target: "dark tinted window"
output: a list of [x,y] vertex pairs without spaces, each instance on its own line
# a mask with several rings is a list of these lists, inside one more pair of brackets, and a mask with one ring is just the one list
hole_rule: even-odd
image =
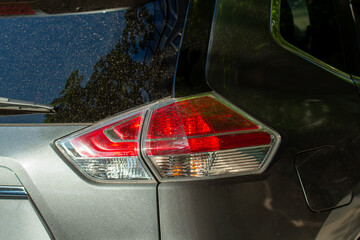
[[360,34],[359,36],[360,32],[360,0],[353,0],[351,1],[351,5],[353,12],[353,14],[355,18],[356,23],[356,27],[358,36],[358,41],[360,46]]
[[23,1],[17,0],[13,1],[9,0],[0,0],[0,16],[13,15],[19,15],[46,14],[53,14],[66,13],[81,12],[101,10],[108,9],[139,6],[145,4],[146,2],[150,2],[150,0],[89,0],[31,0]]
[[177,55],[178,45],[173,41],[182,27],[182,22],[178,20],[181,15],[185,15],[186,6],[180,9],[175,1],[154,1],[138,7],[101,12],[36,17],[14,17],[0,18],[0,97],[3,97],[54,105],[57,109],[57,114],[45,115],[0,116],[0,123],[16,123],[93,122],[122,111],[163,97],[171,95],[172,84]]
[[341,70],[345,71],[344,60],[339,29],[334,6],[333,1],[325,0],[281,0],[281,24],[280,28],[282,36],[286,41],[313,56]]

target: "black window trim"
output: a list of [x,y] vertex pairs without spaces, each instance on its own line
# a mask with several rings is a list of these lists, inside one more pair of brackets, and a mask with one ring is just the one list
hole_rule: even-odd
[[272,0],[271,3],[270,26],[270,30],[272,35],[274,39],[280,46],[289,51],[314,64],[336,76],[342,79],[351,84],[354,84],[353,79],[352,81],[351,75],[336,68],[311,55],[291,44],[285,40],[282,36],[280,32],[280,20],[281,0]]

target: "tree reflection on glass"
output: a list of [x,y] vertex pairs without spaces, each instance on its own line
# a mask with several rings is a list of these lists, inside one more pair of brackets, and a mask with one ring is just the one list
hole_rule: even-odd
[[[169,95],[171,87],[171,83],[168,79],[172,77],[174,69],[173,62],[176,57],[176,51],[167,46],[161,51],[149,51],[150,45],[158,40],[154,37],[155,30],[154,23],[154,14],[151,14],[147,6],[136,8],[126,10],[125,16],[126,26],[120,39],[113,50],[97,62],[93,68],[93,72],[88,82],[84,83],[84,77],[78,70],[74,70],[67,80],[64,88],[60,93],[60,97],[53,100],[52,104],[57,108],[57,114],[51,115],[47,115],[46,122],[50,123],[55,122],[93,122],[122,111],[159,98]],[[148,60],[151,54],[150,61]]]

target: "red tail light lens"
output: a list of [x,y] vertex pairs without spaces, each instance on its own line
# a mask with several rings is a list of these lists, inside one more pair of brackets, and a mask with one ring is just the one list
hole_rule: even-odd
[[140,141],[139,137],[144,118],[144,109],[123,115],[101,123],[85,130],[74,134],[55,143],[80,170],[95,180],[110,180],[143,179],[150,179],[149,175],[146,170],[141,160],[139,151]]
[[161,178],[186,177],[198,177],[222,175],[257,173],[263,171],[267,164],[266,160],[278,145],[281,137],[275,132],[235,107],[220,98],[213,95],[208,95],[195,98],[174,100],[167,105],[163,103],[162,107],[155,106],[148,124],[146,137],[143,142],[143,151],[159,173]]
[[176,102],[156,110],[154,112],[151,119],[152,123],[149,128],[148,139],[171,138],[178,137],[182,137],[184,133],[188,137],[225,132],[231,132],[247,130],[258,129],[256,125],[219,102],[209,96],[202,97]]
[[138,156],[138,144],[137,142],[140,128],[143,117],[136,115],[127,119],[115,122],[115,123],[102,127],[94,131],[85,134],[75,138],[70,141],[79,154],[85,157],[113,157],[134,156]]
[[[243,133],[249,130],[259,130],[258,126],[213,98],[208,96],[177,102],[161,108],[154,111],[152,116],[147,139],[149,140],[146,146],[148,155],[166,155],[170,152],[178,154],[184,154],[223,150],[233,148],[250,147],[254,145],[265,145],[270,143],[270,135],[262,131],[258,131],[245,134]],[[183,148],[174,148],[174,144],[178,143],[182,138],[183,142]]]
[[111,181],[129,179],[150,179],[146,166],[142,161],[142,157],[146,160],[158,178],[163,180],[170,179],[219,176],[228,176],[260,173],[265,170],[278,147],[280,142],[280,135],[265,125],[229,103],[214,93],[185,99],[167,99],[115,117],[73,134],[56,142],[59,148],[78,169],[94,180]]

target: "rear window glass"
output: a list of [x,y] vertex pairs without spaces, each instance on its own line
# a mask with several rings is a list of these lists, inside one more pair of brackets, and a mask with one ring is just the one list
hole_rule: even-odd
[[339,28],[334,6],[333,1],[325,0],[281,0],[280,31],[283,38],[289,43],[317,58],[341,70],[345,71],[344,59]]
[[100,0],[102,1],[96,0],[37,0],[21,1],[17,0],[13,1],[9,0],[0,0],[0,16],[13,15],[26,15],[57,14],[66,13],[83,12],[90,11],[105,10],[119,8],[139,6],[144,4],[151,1],[147,0]]
[[[177,17],[185,13],[172,1],[155,1],[136,7],[80,14],[48,15],[29,17],[6,17],[0,18],[0,97],[28,101],[56,106],[57,114],[38,114],[15,116],[0,116],[0,123],[60,123],[93,122],[130,108],[167,96],[171,94],[172,84],[178,49],[175,36],[181,31],[182,23],[177,22]],[[168,18],[174,19],[169,23]]]

